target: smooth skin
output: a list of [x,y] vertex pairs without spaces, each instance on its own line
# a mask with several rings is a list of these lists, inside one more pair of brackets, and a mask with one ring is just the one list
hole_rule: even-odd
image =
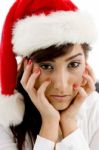
[[38,64],[34,62],[25,60],[24,63],[24,72],[21,81],[21,83],[23,87],[26,91],[30,97],[31,100],[36,107],[40,113],[42,118],[42,124],[41,129],[39,135],[52,141],[57,142],[57,141],[59,134],[59,129],[60,127],[63,137],[66,137],[77,129],[77,124],[76,117],[79,112],[81,107],[85,100],[88,95],[92,93],[95,89],[95,79],[93,71],[90,66],[86,63],[86,59],[82,48],[79,44],[75,44],[71,52],[67,54],[50,61],[42,62]]

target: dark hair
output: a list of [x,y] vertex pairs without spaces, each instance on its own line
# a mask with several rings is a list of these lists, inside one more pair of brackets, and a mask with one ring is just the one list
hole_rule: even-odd
[[[26,134],[28,133],[30,137],[31,141],[32,147],[34,147],[35,139],[36,141],[37,133],[38,135],[42,124],[42,120],[39,112],[35,106],[31,101],[27,93],[23,88],[20,82],[23,72],[24,68],[23,67],[23,62],[18,73],[17,79],[17,83],[16,88],[24,97],[25,109],[24,117],[22,123],[16,126],[11,126],[10,128],[14,135],[15,139],[15,140],[17,143],[18,150],[22,150],[23,146],[24,146],[25,138]],[[58,47],[54,45],[49,47],[45,49],[39,50],[33,53],[28,59],[30,59],[38,63],[39,62],[40,62],[53,59],[61,56],[68,53],[72,50],[73,44],[65,44],[67,45],[62,45],[58,46]],[[81,45],[84,51],[85,57],[87,57],[88,50],[90,49],[88,44],[83,44]]]

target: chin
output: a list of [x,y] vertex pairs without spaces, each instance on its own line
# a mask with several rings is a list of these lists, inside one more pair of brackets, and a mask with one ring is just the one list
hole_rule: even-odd
[[68,105],[54,105],[54,108],[59,111],[62,111],[66,109],[67,107],[68,109]]

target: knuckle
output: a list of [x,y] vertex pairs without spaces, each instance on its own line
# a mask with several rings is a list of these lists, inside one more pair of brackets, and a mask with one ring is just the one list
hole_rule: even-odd
[[30,87],[28,86],[26,86],[25,89],[29,94],[30,92]]
[[29,68],[29,66],[27,64],[24,69],[24,72],[28,72]]
[[39,97],[41,94],[41,89],[38,89],[37,94]]
[[25,86],[25,84],[22,78],[20,82],[23,87]]
[[43,94],[43,92],[42,88],[39,88],[37,92],[38,97],[41,98],[42,98]]

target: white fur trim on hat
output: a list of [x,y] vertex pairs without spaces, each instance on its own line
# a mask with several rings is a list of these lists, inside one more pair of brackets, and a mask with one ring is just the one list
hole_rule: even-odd
[[45,16],[44,14],[38,16],[34,15],[30,17],[26,17],[25,19],[18,20],[16,24],[14,26],[12,35],[13,35],[12,39],[13,49],[14,52],[19,55],[28,56],[34,51],[40,49],[46,48],[52,45],[59,45],[69,43],[80,43],[78,44],[85,43],[92,44],[96,39],[96,28],[92,18],[91,19],[90,15],[84,12],[77,11],[77,12],[70,11],[64,12],[66,11],[58,11],[60,12],[55,12],[49,15]]
[[23,97],[20,93],[14,93],[14,95],[8,96],[4,95],[0,95],[0,124],[6,127],[10,126],[11,125],[17,125],[21,123],[23,119],[25,108]]

